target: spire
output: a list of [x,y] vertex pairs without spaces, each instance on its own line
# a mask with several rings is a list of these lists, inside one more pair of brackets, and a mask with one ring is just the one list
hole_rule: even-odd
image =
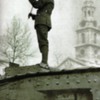
[[93,0],[86,0],[84,3],[84,4],[89,5],[93,5],[94,1],[93,3]]
[[82,6],[83,17],[82,24],[86,25],[91,26],[91,25],[96,26],[95,24],[96,22],[95,17],[94,19],[95,8],[93,0],[85,0],[84,3],[83,8]]
[[86,0],[84,3],[84,5],[82,9],[84,14],[84,17],[87,18],[93,18],[94,16],[95,9],[94,2],[91,0]]
[[84,3],[83,9],[84,8],[89,8],[92,7],[90,8],[95,9],[94,4],[95,3],[91,0],[86,0]]

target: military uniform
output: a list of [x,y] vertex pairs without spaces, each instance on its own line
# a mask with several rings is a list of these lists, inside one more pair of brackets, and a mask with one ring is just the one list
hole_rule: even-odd
[[48,58],[48,50],[49,52],[48,45],[49,45],[48,40],[48,32],[51,28],[52,27],[51,22],[51,17],[52,11],[54,7],[54,0],[37,0],[39,1],[33,0],[29,0],[30,4],[31,3],[33,7],[37,9],[37,13],[34,17],[33,15],[33,19],[35,20],[35,27],[37,34],[38,41],[39,45],[40,52],[42,53],[42,62],[47,64]]

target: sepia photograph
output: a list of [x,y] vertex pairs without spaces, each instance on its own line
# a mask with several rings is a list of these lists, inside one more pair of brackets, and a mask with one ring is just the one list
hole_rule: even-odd
[[0,100],[100,100],[100,0],[13,0],[8,1],[6,0],[0,0],[0,42]]

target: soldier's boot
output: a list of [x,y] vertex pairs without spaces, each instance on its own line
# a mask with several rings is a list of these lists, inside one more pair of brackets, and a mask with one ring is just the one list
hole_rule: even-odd
[[49,68],[48,63],[48,47],[46,46],[44,46],[41,52],[42,54],[42,63],[41,61],[40,66],[44,67]]

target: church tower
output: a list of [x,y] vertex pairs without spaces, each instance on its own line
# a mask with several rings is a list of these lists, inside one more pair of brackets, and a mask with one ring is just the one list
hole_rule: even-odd
[[92,64],[98,64],[98,62],[100,59],[100,30],[97,25],[97,21],[96,21],[94,16],[96,8],[95,9],[94,2],[91,0],[86,0],[84,3],[83,7],[82,8],[82,15],[83,17],[79,25],[79,29],[77,29],[77,44],[75,48],[76,50],[76,58],[87,63],[88,62],[90,62]]

